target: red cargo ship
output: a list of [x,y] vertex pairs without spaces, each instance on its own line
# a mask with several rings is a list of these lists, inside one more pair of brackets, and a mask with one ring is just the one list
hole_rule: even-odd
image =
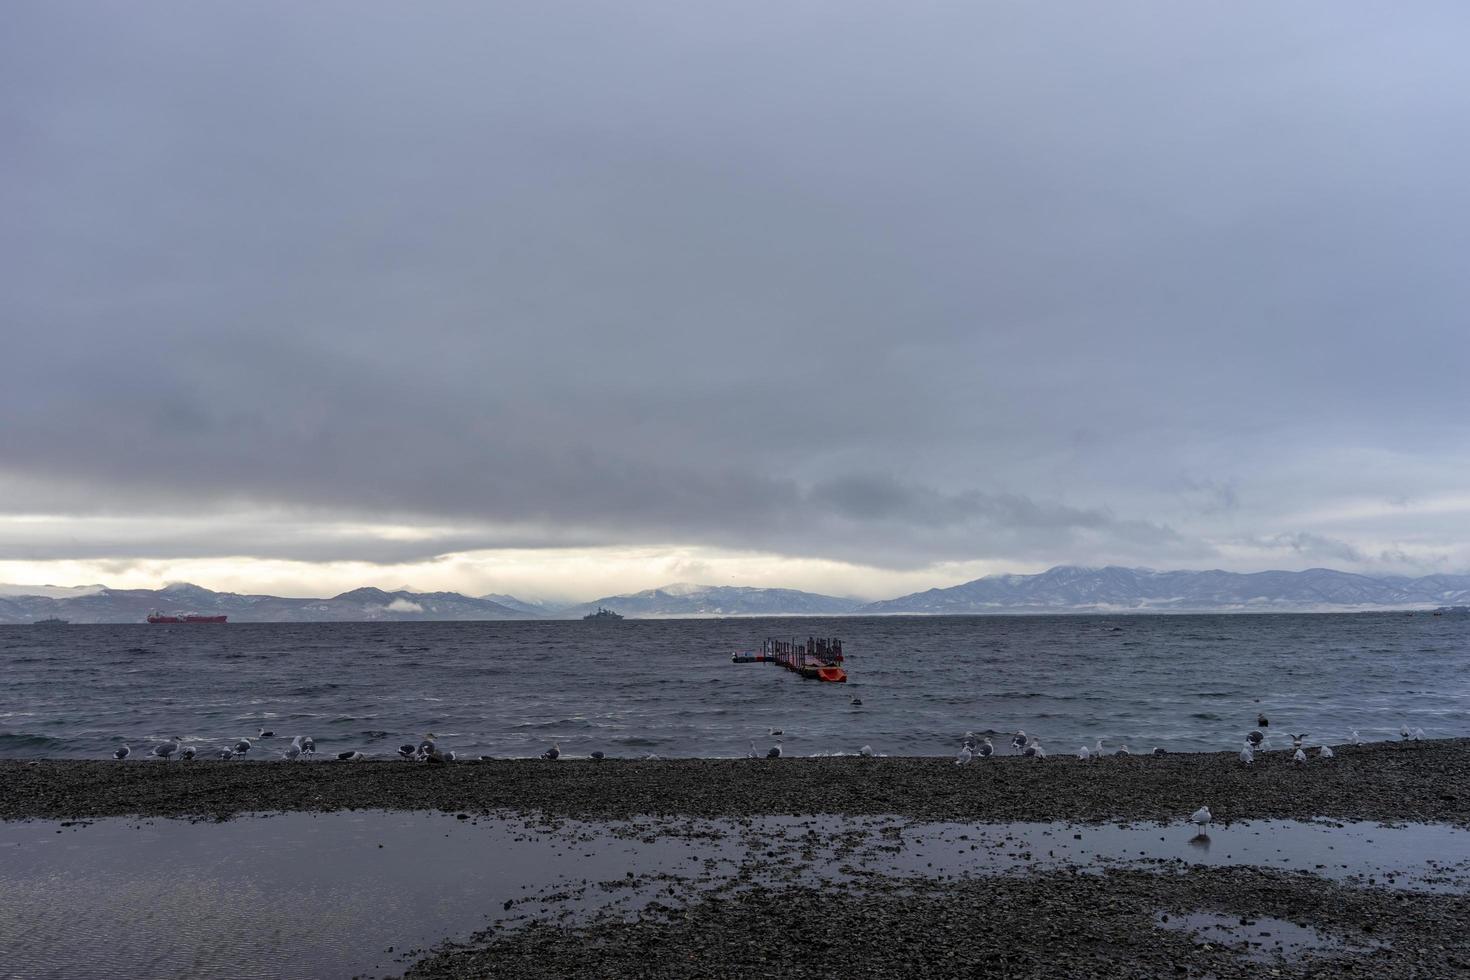
[[147,616],[147,622],[151,624],[200,623],[222,624],[227,622],[227,615],[197,615],[193,614],[179,615],[167,615],[154,611]]

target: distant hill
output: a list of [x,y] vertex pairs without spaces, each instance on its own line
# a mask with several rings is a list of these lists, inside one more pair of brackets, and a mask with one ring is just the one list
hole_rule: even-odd
[[607,596],[593,602],[564,608],[557,614],[563,618],[578,618],[596,610],[600,606],[611,609],[629,618],[655,617],[816,615],[841,615],[853,612],[861,603],[855,600],[787,589],[692,585],[681,583],[624,595]]
[[1088,568],[1060,566],[1036,575],[993,575],[956,586],[871,603],[795,590],[677,584],[560,608],[500,594],[476,598],[452,592],[426,593],[360,588],[329,598],[290,598],[213,591],[182,582],[159,590],[37,587],[34,595],[21,586],[0,585],[0,624],[21,624],[55,616],[76,623],[141,623],[149,612],[225,614],[233,622],[304,622],[576,619],[603,605],[629,618],[740,616],[1056,613],[1083,612],[1286,612],[1448,608],[1470,604],[1470,575],[1437,575],[1421,577],[1372,577],[1326,569],[1291,572],[1158,571],[1120,567]]
[[992,575],[949,588],[935,589],[865,605],[856,611],[862,614],[973,614],[1019,612],[1195,611],[1208,612],[1317,611],[1399,608],[1430,608],[1470,599],[1470,575],[1437,575],[1420,578],[1389,577],[1377,578],[1320,568],[1297,572],[1271,571],[1245,574],[1220,571],[1157,571],[1110,566],[1102,568],[1060,566],[1036,575]]
[[520,599],[514,596],[502,594],[488,594],[478,598],[485,601],[490,601],[525,614],[527,618],[538,618],[551,615],[557,610],[563,607],[550,605],[537,601]]
[[330,598],[287,598],[213,591],[185,583],[158,590],[122,590],[103,587],[80,595],[68,596],[0,594],[0,623],[29,623],[52,615],[77,623],[116,623],[143,622],[152,609],[172,613],[226,614],[232,622],[507,620],[536,618],[505,604],[448,592],[422,593],[361,588]]

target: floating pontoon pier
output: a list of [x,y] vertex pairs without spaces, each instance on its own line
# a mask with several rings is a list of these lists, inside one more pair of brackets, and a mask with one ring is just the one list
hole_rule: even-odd
[[840,639],[809,637],[805,643],[772,639],[764,640],[760,653],[732,653],[732,663],[775,663],[808,679],[830,682],[844,682],[848,679],[843,666],[842,643]]

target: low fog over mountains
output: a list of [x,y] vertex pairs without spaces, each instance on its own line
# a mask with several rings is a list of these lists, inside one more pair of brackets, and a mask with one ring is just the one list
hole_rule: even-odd
[[232,622],[403,621],[577,619],[603,605],[631,618],[716,616],[1062,613],[1075,612],[1211,612],[1328,611],[1429,608],[1470,603],[1470,575],[1436,575],[1417,578],[1364,576],[1326,569],[1245,574],[1216,571],[1157,571],[1116,567],[1092,568],[1061,566],[1037,575],[998,575],[873,603],[794,590],[678,584],[571,605],[553,605],[497,594],[475,598],[452,592],[425,593],[361,588],[330,598],[295,598],[216,592],[189,584],[173,584],[161,590],[0,586],[0,623],[19,624],[55,616],[76,623],[142,622],[149,612],[227,614]]

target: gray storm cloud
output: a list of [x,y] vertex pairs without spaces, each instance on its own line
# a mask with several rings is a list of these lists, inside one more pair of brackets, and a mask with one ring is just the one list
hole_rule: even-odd
[[[1362,502],[1463,500],[1470,445],[1464,366],[1470,362],[1470,193],[1470,67],[1458,49],[1470,16],[1454,3],[1403,11],[1339,5],[905,5],[312,5],[12,6],[0,39],[0,326],[0,513],[56,518],[0,537],[0,558],[244,555],[390,562],[472,548],[675,542],[764,549],[902,568],[949,560],[1231,563],[1233,549],[1348,565],[1470,562],[1470,505],[1331,517]],[[410,542],[295,532],[317,518],[451,527]],[[119,531],[80,541],[68,516],[172,516],[195,521],[178,533]],[[239,516],[275,507],[295,516],[273,534]]]

